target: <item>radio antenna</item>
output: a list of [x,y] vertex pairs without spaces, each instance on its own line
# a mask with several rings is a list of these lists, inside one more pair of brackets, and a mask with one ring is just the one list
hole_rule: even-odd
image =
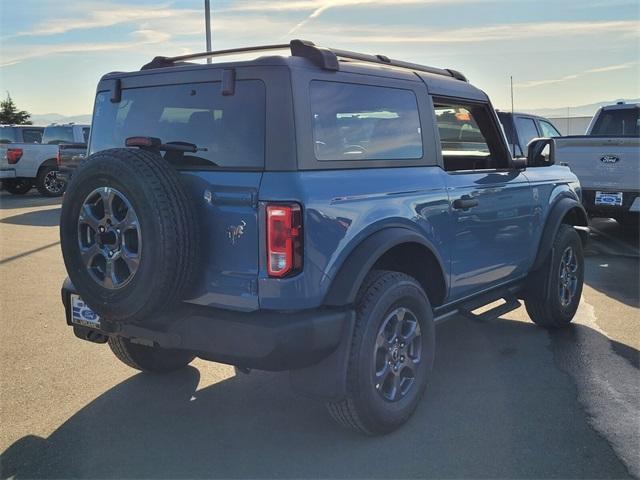
[[513,80],[513,76],[510,76],[510,88],[511,98],[512,130],[513,128],[512,135],[512,144],[513,156],[515,159],[516,153],[516,144],[515,146],[516,133],[515,129],[516,127],[515,123],[514,108],[514,101]]

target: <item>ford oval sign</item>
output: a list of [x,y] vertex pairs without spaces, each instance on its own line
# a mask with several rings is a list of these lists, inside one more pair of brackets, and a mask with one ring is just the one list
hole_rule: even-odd
[[599,160],[603,163],[608,164],[612,164],[617,162],[620,160],[618,156],[612,155],[605,155]]

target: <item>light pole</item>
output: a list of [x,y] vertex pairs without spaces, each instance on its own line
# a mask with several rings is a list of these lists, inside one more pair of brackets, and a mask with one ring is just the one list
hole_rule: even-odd
[[[210,0],[205,0],[205,20],[206,42],[206,51],[212,51],[211,40],[211,27],[210,4]],[[207,57],[207,63],[211,63],[212,60],[211,57]]]

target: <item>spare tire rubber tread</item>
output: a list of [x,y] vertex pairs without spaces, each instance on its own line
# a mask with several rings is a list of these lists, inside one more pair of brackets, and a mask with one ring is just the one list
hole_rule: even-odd
[[[159,270],[156,276],[162,277],[156,286],[152,301],[143,305],[136,311],[126,311],[110,302],[108,292],[104,295],[101,304],[97,305],[79,282],[75,281],[73,273],[65,254],[65,243],[63,238],[63,252],[67,269],[74,284],[85,301],[100,314],[113,321],[129,321],[140,320],[167,309],[180,300],[195,273],[198,246],[197,223],[193,208],[182,185],[177,171],[158,154],[142,150],[124,149],[112,149],[96,153],[81,166],[72,178],[65,200],[70,199],[74,190],[84,181],[87,175],[90,179],[102,171],[108,176],[118,178],[119,170],[132,172],[143,183],[155,200],[152,210],[162,235],[169,236],[154,243],[165,247],[161,258],[171,258],[175,260],[153,267]],[[65,220],[77,223],[77,218],[65,218],[65,203],[61,220],[61,235],[65,235]],[[142,254],[144,259],[145,232],[142,232]],[[89,175],[84,172],[93,168]],[[119,167],[120,162],[127,164]]]

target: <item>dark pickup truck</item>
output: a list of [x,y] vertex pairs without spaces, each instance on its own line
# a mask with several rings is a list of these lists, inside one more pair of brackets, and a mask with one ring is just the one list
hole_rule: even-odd
[[87,147],[87,143],[74,143],[70,144],[60,144],[56,161],[59,169],[58,177],[67,182],[70,180],[73,173],[77,168],[86,158]]

